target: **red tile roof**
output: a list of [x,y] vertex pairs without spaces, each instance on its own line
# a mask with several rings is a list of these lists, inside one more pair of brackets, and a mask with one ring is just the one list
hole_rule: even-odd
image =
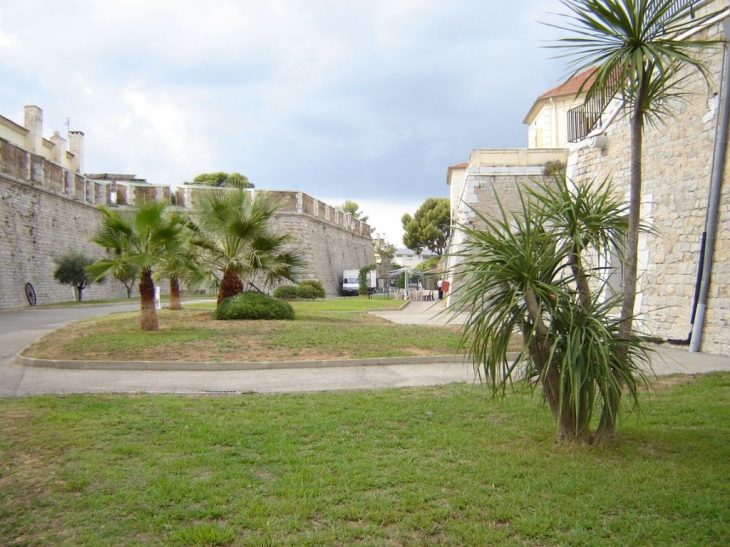
[[596,67],[592,67],[581,72],[559,85],[539,95],[538,99],[571,94],[576,95],[582,87],[584,93],[592,83]]
[[446,184],[449,185],[451,184],[451,175],[454,170],[460,169],[464,169],[468,168],[468,162],[464,163],[462,163],[449,166],[447,170],[447,177]]

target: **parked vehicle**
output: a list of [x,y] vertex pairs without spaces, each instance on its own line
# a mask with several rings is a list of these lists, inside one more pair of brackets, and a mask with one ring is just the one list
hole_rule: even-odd
[[[344,296],[357,296],[359,293],[359,270],[343,270],[342,295]],[[369,291],[374,292],[377,286],[376,277],[376,270],[372,270],[366,273],[366,284]]]

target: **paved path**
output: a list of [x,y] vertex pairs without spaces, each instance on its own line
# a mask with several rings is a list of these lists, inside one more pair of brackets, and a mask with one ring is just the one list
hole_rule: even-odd
[[[417,364],[240,371],[195,371],[79,370],[27,367],[16,364],[14,358],[20,350],[42,335],[70,321],[105,313],[135,309],[137,303],[98,307],[40,308],[0,313],[0,396],[17,396],[48,393],[145,392],[149,393],[272,392],[312,391],[433,385],[455,382],[474,382],[471,366],[463,363]],[[683,373],[703,373],[718,370],[730,370],[730,358],[700,354],[688,354],[686,349],[660,348],[652,366],[658,374]],[[449,319],[444,315],[437,315],[442,303],[413,303],[399,311],[374,312],[375,314],[397,323],[424,324],[444,324]]]

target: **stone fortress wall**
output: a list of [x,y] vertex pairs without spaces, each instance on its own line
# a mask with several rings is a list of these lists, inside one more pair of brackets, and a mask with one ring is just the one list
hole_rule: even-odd
[[[639,326],[646,334],[662,339],[688,342],[700,259],[701,240],[705,225],[719,111],[719,93],[728,89],[730,75],[725,74],[723,83],[722,48],[718,46],[702,52],[699,56],[707,65],[710,77],[708,81],[695,71],[682,82],[683,99],[674,104],[673,116],[666,119],[667,124],[647,125],[644,135],[642,217],[656,231],[640,237],[638,290],[636,310],[641,320]],[[724,168],[712,273],[700,351],[730,356],[730,212],[730,156]],[[568,164],[568,175],[576,179],[611,179],[614,191],[628,198],[630,128],[627,118],[617,109],[615,119],[601,130],[606,139],[598,146],[590,138],[571,146]],[[723,40],[721,24],[717,22],[696,36]],[[611,120],[610,106],[605,119]],[[716,3],[707,9],[723,7]],[[617,101],[613,108],[620,109]]]
[[[56,266],[52,259],[71,250],[78,250],[91,257],[101,257],[103,253],[98,246],[88,241],[90,235],[99,224],[101,216],[95,205],[108,202],[108,185],[95,182],[79,174],[83,166],[83,132],[71,132],[72,152],[66,150],[66,141],[56,133],[51,140],[42,139],[42,113],[38,107],[30,106],[25,108],[25,126],[19,126],[0,115],[0,222],[2,226],[2,237],[0,241],[0,308],[12,308],[29,306],[24,289],[28,282],[33,286],[38,304],[44,304],[73,300],[72,287],[58,284],[52,276]],[[124,297],[126,293],[123,285],[115,281],[107,281],[101,284],[93,284],[84,291],[84,298],[101,298]]]
[[[0,309],[29,306],[24,289],[28,282],[34,287],[38,305],[72,300],[72,287],[58,284],[52,277],[55,266],[53,258],[72,250],[79,250],[91,257],[102,257],[103,251],[88,239],[100,224],[101,214],[96,207],[101,204],[113,206],[132,205],[142,199],[170,199],[173,193],[169,187],[149,184],[131,175],[83,175],[83,132],[69,132],[69,143],[56,132],[50,140],[42,138],[42,110],[35,105],[25,107],[25,122],[22,126],[0,115],[0,223],[2,230],[0,241]],[[298,237],[308,262],[303,278],[321,280],[328,296],[338,296],[343,269],[358,268],[375,261],[369,226],[301,192],[271,192],[284,203],[277,217],[280,228],[293,231]],[[101,284],[94,284],[84,290],[84,299],[126,297],[125,287],[114,279]],[[193,186],[177,189],[176,197],[180,207],[191,208],[196,190]],[[168,288],[162,283],[163,292]]]
[[[337,208],[322,202],[302,192],[292,191],[265,191],[275,200],[282,204],[276,215],[277,228],[294,234],[307,260],[307,266],[302,274],[302,279],[316,279],[321,281],[328,297],[340,296],[341,290],[343,269],[357,269],[375,262],[374,250],[370,226]],[[177,188],[177,205],[187,210],[192,210],[197,195],[202,192],[225,191],[227,189],[193,185],[186,185]],[[252,188],[251,193],[261,191]]]

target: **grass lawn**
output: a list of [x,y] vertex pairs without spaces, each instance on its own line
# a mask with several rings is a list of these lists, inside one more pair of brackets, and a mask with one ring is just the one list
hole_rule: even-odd
[[503,402],[492,400],[485,388],[460,384],[428,388],[301,394],[225,396],[48,396],[0,399],[0,544],[10,546],[206,546],[317,545],[368,546],[475,545],[554,546],[677,545],[724,546],[730,543],[730,373],[665,378],[643,399],[642,414],[625,419],[618,443],[595,447],[554,444],[552,417],[536,395],[512,394]]
[[298,317],[293,321],[217,321],[212,318],[213,303],[201,303],[202,308],[189,305],[182,311],[159,310],[160,331],[142,332],[139,327],[139,311],[109,315],[73,323],[49,334],[24,351],[24,355],[38,358],[80,360],[112,360],[221,362],[323,360],[456,354],[460,333],[460,328],[416,325],[397,325],[366,313],[370,309],[397,308],[403,305],[402,301],[362,297],[310,301],[293,303]]

